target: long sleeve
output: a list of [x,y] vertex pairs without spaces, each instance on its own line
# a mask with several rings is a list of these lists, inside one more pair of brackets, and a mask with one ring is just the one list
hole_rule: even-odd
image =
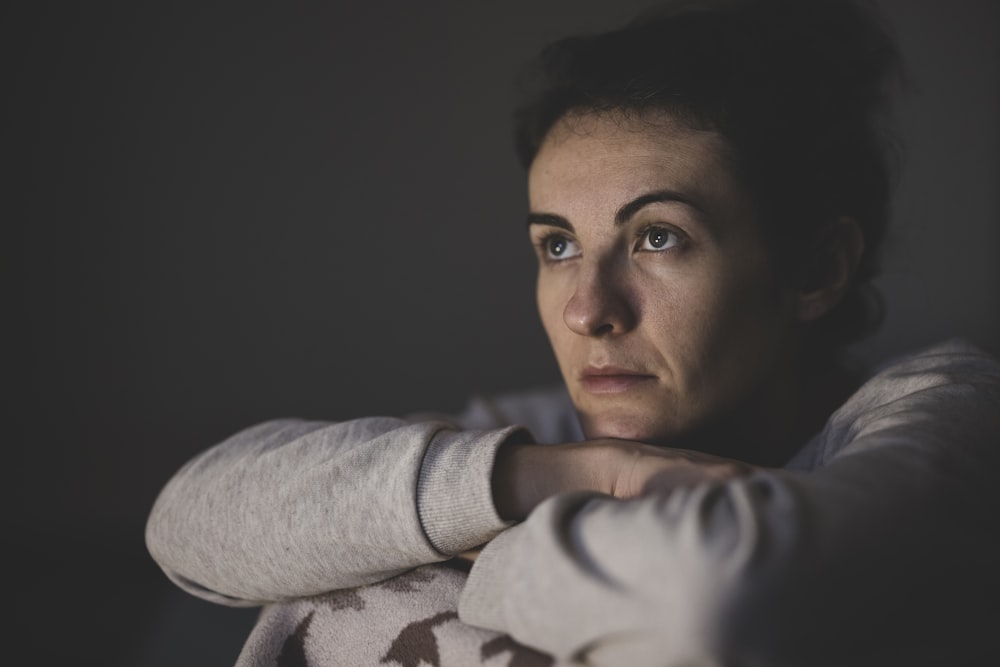
[[1000,365],[964,343],[951,343],[897,363],[872,378],[830,420],[808,449],[814,471],[766,471],[742,479],[623,502],[595,494],[574,494],[548,499],[523,523],[501,534],[479,555],[458,606],[463,622],[507,633],[520,642],[563,659],[593,665],[801,665],[952,664],[997,621],[970,612],[987,600],[994,608],[997,591],[996,562],[1000,562],[996,516],[1000,503]]
[[243,431],[188,462],[162,490],[147,521],[146,542],[152,556],[172,580],[186,591],[212,601],[241,606],[306,596],[380,581],[422,564],[444,560],[455,553],[484,543],[507,526],[493,510],[489,478],[496,449],[509,438],[527,439],[527,434],[515,428],[463,432],[442,421],[413,423],[389,418],[371,418],[339,423],[325,423],[290,420],[268,422]]

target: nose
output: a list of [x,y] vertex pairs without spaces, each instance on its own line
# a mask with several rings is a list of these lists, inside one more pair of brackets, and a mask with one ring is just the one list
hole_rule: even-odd
[[577,278],[574,292],[564,308],[564,321],[570,330],[580,335],[589,336],[607,336],[624,334],[634,328],[637,322],[637,311],[632,302],[626,278],[612,267],[595,266],[589,269],[582,269]]

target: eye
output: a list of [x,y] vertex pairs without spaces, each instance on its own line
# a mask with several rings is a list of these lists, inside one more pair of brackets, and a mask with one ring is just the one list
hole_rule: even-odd
[[549,261],[561,261],[575,257],[581,254],[577,243],[566,236],[558,233],[553,233],[542,238],[538,243],[543,258]]
[[639,242],[635,250],[650,251],[662,251],[680,245],[682,241],[681,237],[678,233],[663,227],[651,227],[644,230],[640,233]]

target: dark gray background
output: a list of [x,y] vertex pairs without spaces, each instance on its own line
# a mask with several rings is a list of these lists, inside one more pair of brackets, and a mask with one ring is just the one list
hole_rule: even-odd
[[[15,455],[5,541],[25,646],[82,664],[231,665],[254,613],[213,607],[175,592],[144,553],[143,522],[158,489],[187,458],[241,427],[279,415],[334,419],[428,409],[457,410],[470,393],[506,391],[558,379],[533,306],[533,261],[524,231],[523,175],[510,148],[509,116],[517,68],[551,38],[616,25],[647,2],[566,1],[488,3],[442,0],[418,3],[40,3],[6,9],[4,143],[7,165],[3,253],[14,310],[7,319],[15,428],[7,450]],[[1000,5],[992,0],[883,1],[909,65],[913,88],[897,109],[906,151],[882,286],[891,306],[884,330],[857,350],[868,360],[958,334],[1000,353],[1000,159]]]

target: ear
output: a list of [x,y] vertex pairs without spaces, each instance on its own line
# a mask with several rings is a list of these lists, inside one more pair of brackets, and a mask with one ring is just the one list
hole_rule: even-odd
[[864,251],[864,237],[856,221],[849,217],[841,217],[829,226],[820,236],[812,256],[804,263],[798,298],[798,317],[800,321],[815,321],[831,310],[841,299],[850,287]]

